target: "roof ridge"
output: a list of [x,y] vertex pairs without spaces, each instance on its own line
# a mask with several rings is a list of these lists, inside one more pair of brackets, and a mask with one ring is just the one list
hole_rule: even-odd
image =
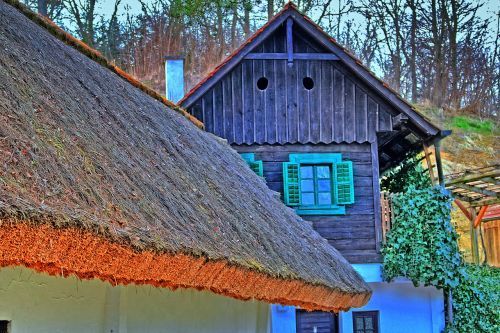
[[171,109],[181,114],[199,128],[204,129],[203,123],[182,108],[163,96],[114,64],[105,57],[98,51],[64,30],[51,20],[46,17],[34,12],[25,5],[17,0],[2,0],[15,8],[30,20],[47,31],[52,35],[67,45],[75,49],[95,62],[111,71],[132,85]]

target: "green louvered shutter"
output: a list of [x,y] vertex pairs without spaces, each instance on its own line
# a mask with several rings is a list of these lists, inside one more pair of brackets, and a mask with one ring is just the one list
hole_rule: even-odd
[[253,153],[243,153],[239,155],[247,162],[247,163],[252,170],[258,175],[262,177],[263,177],[263,164],[262,160],[255,160],[255,154]]
[[253,161],[247,162],[251,169],[258,175],[262,177],[263,177],[263,164],[262,160],[257,160],[259,161]]
[[284,194],[284,200],[286,205],[291,206],[296,206],[300,205],[300,199],[299,176],[299,164],[291,162],[284,162],[283,165]]
[[336,178],[335,187],[335,200],[338,205],[354,204],[354,193],[353,170],[352,161],[345,161],[343,162],[335,163],[334,165]]

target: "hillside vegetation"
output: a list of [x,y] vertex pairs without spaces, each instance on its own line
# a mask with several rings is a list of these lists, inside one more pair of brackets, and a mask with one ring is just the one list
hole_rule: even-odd
[[[490,119],[481,119],[468,115],[432,107],[424,106],[418,106],[419,111],[443,129],[451,129],[453,134],[442,141],[444,171],[445,175],[457,172],[500,163],[500,124],[494,120]],[[471,250],[469,222],[457,207],[452,212],[452,221],[459,235],[459,246],[466,260],[471,260]]]
[[447,129],[452,130],[452,135],[442,141],[442,146],[444,161],[445,174],[448,174],[493,164],[500,163],[500,124],[492,119],[482,119],[477,117],[477,115],[469,115],[449,110],[444,111],[443,109],[419,105],[418,110],[433,122],[443,129]]

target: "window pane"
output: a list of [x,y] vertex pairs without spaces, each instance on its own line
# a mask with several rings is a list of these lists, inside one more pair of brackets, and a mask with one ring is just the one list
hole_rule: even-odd
[[325,179],[321,180],[322,179],[318,180],[318,191],[323,192],[330,192],[331,190],[331,180],[329,179]]
[[365,320],[365,328],[369,329],[373,329],[373,322],[371,317],[366,317]]
[[311,166],[301,166],[301,178],[313,179],[313,167]]
[[302,193],[301,196],[302,201],[302,205],[314,205],[314,193]]
[[314,190],[314,181],[312,180],[302,180],[301,183],[301,191],[306,192],[313,192]]
[[317,169],[317,177],[320,178],[330,178],[330,167],[328,166],[318,166]]
[[329,192],[323,192],[318,194],[318,204],[321,205],[331,205],[331,193]]
[[364,322],[362,317],[358,317],[356,318],[355,319],[355,328],[358,330],[364,331],[362,330],[364,330],[364,326],[363,322]]

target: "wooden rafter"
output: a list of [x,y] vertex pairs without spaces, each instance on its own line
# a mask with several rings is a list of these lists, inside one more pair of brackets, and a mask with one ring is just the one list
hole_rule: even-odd
[[446,182],[446,187],[455,197],[461,201],[468,202],[471,207],[480,207],[500,203],[500,163],[499,165],[495,165],[448,176]]

